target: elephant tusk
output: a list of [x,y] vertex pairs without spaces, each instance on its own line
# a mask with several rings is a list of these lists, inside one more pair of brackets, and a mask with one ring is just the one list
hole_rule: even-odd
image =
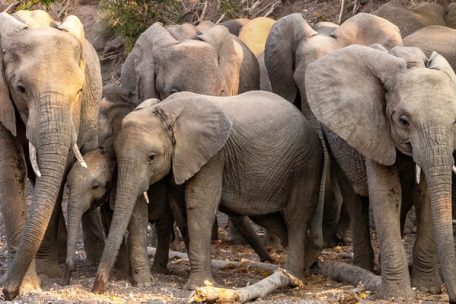
[[415,171],[416,175],[415,174],[416,183],[418,184],[420,183],[421,171],[421,169],[417,163],[416,166],[416,173]]
[[41,175],[38,164],[37,160],[36,149],[34,145],[29,141],[29,155],[32,168],[34,172],[37,177],[41,177]]
[[456,175],[456,166],[454,165],[453,164],[452,169],[453,173],[455,173]]
[[143,194],[145,200],[148,205],[149,203],[149,199],[147,191],[146,190]]
[[87,168],[87,164],[83,158],[79,149],[76,143],[75,143],[72,148],[72,150],[76,158],[80,164],[83,168]]

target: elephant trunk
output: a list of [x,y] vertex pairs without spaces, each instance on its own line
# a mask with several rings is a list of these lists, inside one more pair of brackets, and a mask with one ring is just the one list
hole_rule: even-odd
[[143,192],[139,190],[137,173],[141,170],[135,170],[141,166],[135,163],[136,161],[131,159],[123,160],[118,160],[118,170],[117,189],[113,217],[99,266],[92,291],[96,293],[103,293],[105,290],[110,271],[114,263],[127,228],[134,208],[138,198]]
[[430,147],[423,158],[418,159],[423,166],[423,170],[425,175],[428,189],[429,199],[431,205],[432,221],[438,257],[442,275],[449,295],[450,303],[456,301],[456,260],[454,248],[454,243],[452,221],[452,167],[453,163],[451,139],[443,135],[441,139],[425,146]]
[[29,122],[33,119],[33,127],[27,126],[27,136],[36,148],[41,177],[37,179],[32,202],[27,215],[27,220],[22,239],[12,263],[7,272],[3,292],[8,300],[15,298],[18,294],[21,283],[29,267],[39,248],[50,220],[63,179],[69,150],[71,144],[74,131],[70,109],[66,106],[70,103],[62,96],[57,96],[49,94],[40,98],[37,102],[39,108],[34,115],[30,115]]
[[76,197],[70,196],[68,204],[68,214],[67,218],[68,226],[67,249],[66,264],[64,272],[62,278],[61,285],[69,285],[70,283],[71,274],[74,269],[74,261],[77,244],[77,240],[79,232],[79,228],[81,225],[83,215],[87,210],[84,205],[80,203],[80,199]]

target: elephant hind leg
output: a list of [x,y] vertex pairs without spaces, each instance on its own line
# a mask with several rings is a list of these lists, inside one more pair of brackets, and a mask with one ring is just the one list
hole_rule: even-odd
[[308,179],[307,176],[302,176],[294,182],[289,202],[285,211],[284,217],[287,228],[289,245],[288,246],[288,255],[286,265],[286,269],[301,279],[304,277],[305,266],[312,263],[307,258],[308,253],[306,246],[308,230],[319,199],[319,187],[320,177]]

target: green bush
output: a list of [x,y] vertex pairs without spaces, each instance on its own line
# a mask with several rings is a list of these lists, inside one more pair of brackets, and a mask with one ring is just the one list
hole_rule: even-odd
[[151,24],[158,21],[167,24],[171,24],[179,22],[181,18],[183,18],[185,14],[184,8],[180,0],[102,0],[100,3],[100,16],[107,29],[124,38],[126,43],[124,48],[128,53],[132,48],[136,40],[142,32],[146,30]]

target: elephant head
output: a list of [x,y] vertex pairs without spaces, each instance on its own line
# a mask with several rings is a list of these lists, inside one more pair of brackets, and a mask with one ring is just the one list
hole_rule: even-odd
[[[221,26],[214,26],[190,39],[182,41],[177,40],[159,23],[155,23],[140,36],[122,69],[122,85],[130,89],[134,87],[139,100],[144,100],[150,98],[158,98],[162,100],[175,92],[186,91],[215,96],[224,95],[236,95],[239,88],[240,68],[243,58],[243,51],[240,45],[234,41],[226,28]],[[135,84],[129,83],[135,78]]]
[[317,59],[337,49],[353,44],[367,45],[378,43],[388,48],[402,44],[401,36],[397,27],[383,18],[363,13],[358,14],[347,20],[339,27],[334,27],[333,31],[323,30],[317,33],[298,12],[281,18],[273,25],[266,42],[264,59],[273,92],[283,97],[301,108],[306,118],[315,125],[316,121],[308,106],[305,96],[305,72],[308,65]]
[[116,196],[113,219],[98,271],[93,290],[97,292],[103,292],[110,272],[137,199],[155,183],[169,174],[171,169],[175,183],[179,185],[184,183],[200,170],[203,165],[223,147],[229,136],[232,124],[226,115],[210,97],[197,95],[187,92],[172,95],[156,105],[135,110],[124,118],[121,129],[115,141],[115,150],[118,167],[118,174]]
[[[96,145],[98,103],[101,96],[101,78],[99,62],[96,53],[84,37],[83,26],[76,16],[68,16],[62,24],[55,23],[45,12],[19,12],[17,18],[5,13],[0,13],[0,36],[2,52],[0,56],[0,122],[15,136],[28,140],[31,162],[37,177],[34,194],[23,237],[13,262],[7,273],[3,291],[8,300],[17,296],[21,282],[42,241],[63,180],[65,171],[75,156],[85,165],[78,147],[88,148],[88,143]],[[21,131],[18,125],[25,125],[26,132]]]
[[431,207],[434,233],[438,251],[439,263],[450,298],[450,302],[455,300],[456,266],[452,228],[451,207],[451,176],[455,146],[456,88],[456,76],[448,63],[442,56],[434,52],[428,59],[419,48],[397,47],[389,52],[363,46],[354,45],[333,52],[308,65],[306,76],[306,92],[309,104],[316,117],[331,130],[368,159],[385,166],[395,165],[397,150],[411,157],[417,166],[418,181],[422,167],[426,180]]
[[115,169],[115,157],[112,149],[98,148],[83,155],[88,165],[87,170],[75,163],[71,169],[67,177],[67,184],[69,191],[67,213],[68,233],[66,257],[66,270],[63,277],[62,283],[66,285],[69,284],[71,273],[74,268],[74,259],[76,251],[77,240],[83,216],[85,213],[98,207],[107,201],[111,192],[114,169]]

